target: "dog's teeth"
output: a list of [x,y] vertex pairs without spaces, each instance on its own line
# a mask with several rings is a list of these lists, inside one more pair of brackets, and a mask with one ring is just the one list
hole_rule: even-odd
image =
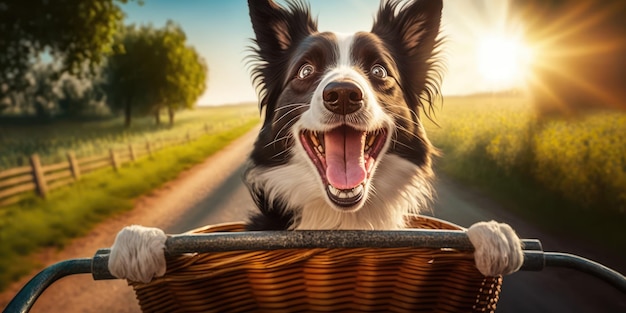
[[318,152],[323,155],[324,153],[324,149],[321,143],[320,142],[318,135],[317,137],[317,132],[310,131],[309,133],[309,137],[313,145]]
[[368,138],[366,144],[365,142],[364,152],[369,152],[372,148],[373,145],[376,138],[376,135],[372,135],[368,136]]
[[353,195],[357,195],[363,192],[363,185],[360,185],[356,187],[351,191],[355,194]]
[[328,185],[328,190],[336,197],[344,199],[351,197],[348,192],[343,191],[336,188],[330,185]]
[[331,185],[328,185],[328,188],[332,195],[333,194],[335,196],[339,196],[340,192],[341,191],[337,189]]
[[315,146],[320,146],[320,143],[318,139],[316,134],[312,132],[310,137],[312,141]]
[[336,197],[344,199],[353,198],[363,192],[363,185],[360,185],[350,190],[346,191],[340,190],[336,188],[331,185],[328,185],[328,189],[330,193]]

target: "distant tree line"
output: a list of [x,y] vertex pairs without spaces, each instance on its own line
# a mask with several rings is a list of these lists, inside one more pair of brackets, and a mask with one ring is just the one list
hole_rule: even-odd
[[208,71],[206,63],[193,47],[187,45],[185,33],[180,26],[170,20],[162,29],[151,26],[123,26],[123,13],[118,4],[129,0],[24,0],[0,3],[0,108],[0,114],[29,115],[44,118],[50,118],[62,116],[75,117],[106,112],[124,115],[126,125],[131,126],[132,117],[153,114],[159,124],[161,110],[168,110],[169,123],[173,123],[176,111],[193,107],[196,100],[205,90]]
[[60,74],[54,64],[46,64],[39,62],[32,65],[29,71],[24,74],[24,84],[19,91],[11,91],[6,93],[0,104],[0,112],[10,113],[12,115],[27,115],[46,119],[56,117],[78,117],[86,115],[99,115],[106,114],[109,110],[105,101],[106,97],[97,76],[93,77],[81,77],[67,73]]

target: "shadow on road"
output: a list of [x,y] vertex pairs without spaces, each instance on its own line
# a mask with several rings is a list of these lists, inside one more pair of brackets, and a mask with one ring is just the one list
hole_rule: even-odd
[[[497,312],[513,313],[524,312],[585,313],[589,312],[600,313],[626,312],[626,299],[623,294],[603,281],[584,273],[562,268],[547,268],[540,272],[520,272],[504,277],[501,297],[498,306]],[[561,238],[543,229],[537,227],[513,214],[504,206],[488,198],[486,194],[441,175],[435,185],[438,195],[432,215],[439,218],[467,227],[478,221],[495,220],[510,224],[522,238],[540,238],[545,251],[569,252],[593,259],[621,271],[624,265],[620,252],[606,252],[595,246],[590,247],[581,242],[573,241],[568,238]]]

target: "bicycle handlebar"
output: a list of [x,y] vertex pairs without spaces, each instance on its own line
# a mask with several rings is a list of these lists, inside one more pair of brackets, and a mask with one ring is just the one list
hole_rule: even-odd
[[[203,253],[248,250],[308,249],[317,248],[399,248],[403,247],[422,248],[447,248],[462,251],[473,251],[473,247],[464,231],[450,230],[411,230],[389,231],[334,230],[332,231],[286,231],[234,232],[174,235],[167,238],[165,253],[173,256],[188,253]],[[63,261],[46,268],[28,282],[7,306],[6,312],[28,312],[41,293],[56,280],[69,275],[91,273],[95,280],[117,279],[108,270],[109,249],[99,249],[93,258],[75,259]],[[541,271],[545,266],[570,268],[596,276],[626,294],[626,277],[619,273],[603,265],[576,255],[543,251],[540,241],[535,239],[523,239],[524,249],[524,262],[521,271]]]

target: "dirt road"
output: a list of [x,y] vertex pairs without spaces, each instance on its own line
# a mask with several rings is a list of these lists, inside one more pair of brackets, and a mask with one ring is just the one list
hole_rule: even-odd
[[[249,195],[241,183],[241,175],[242,165],[248,155],[258,129],[254,129],[202,163],[181,174],[177,179],[148,195],[138,199],[133,210],[114,217],[98,226],[86,236],[75,240],[62,251],[48,250],[38,256],[42,264],[49,265],[64,259],[90,257],[101,247],[110,247],[113,243],[116,233],[125,226],[133,224],[163,228],[169,233],[183,232],[201,225],[224,221],[241,220],[246,216],[246,209],[252,209],[252,204]],[[51,286],[37,301],[31,312],[140,312],[131,288],[123,280],[101,281],[93,281],[90,275],[75,275],[63,279]],[[15,294],[28,281],[25,279],[14,284],[6,291],[0,294],[0,308],[4,308]]]
[[[117,216],[95,228],[88,236],[76,240],[61,252],[48,251],[40,255],[43,264],[51,264],[62,259],[91,256],[98,248],[111,246],[118,230],[129,224],[138,224],[163,228],[169,233],[177,233],[208,224],[244,219],[253,206],[247,191],[241,183],[242,165],[254,139],[255,129],[203,163],[182,174],[179,178],[153,193],[138,200],[135,210]],[[527,272],[514,274],[506,278],[498,312],[626,312],[626,299],[619,293],[592,278],[567,270],[546,270],[538,273]],[[589,246],[566,240],[560,240],[509,214],[497,204],[490,201],[479,193],[442,177],[437,183],[438,199],[434,206],[434,216],[449,220],[463,226],[468,226],[477,221],[494,219],[512,224],[522,237],[541,239],[546,250],[560,250],[590,256],[605,264],[619,268],[623,273],[626,269],[626,262],[618,256],[604,253]],[[94,282],[88,274],[64,279],[46,290],[31,312],[140,312],[131,290],[124,281],[119,280]],[[25,281],[14,284],[7,292],[0,294],[0,307],[4,307]]]

